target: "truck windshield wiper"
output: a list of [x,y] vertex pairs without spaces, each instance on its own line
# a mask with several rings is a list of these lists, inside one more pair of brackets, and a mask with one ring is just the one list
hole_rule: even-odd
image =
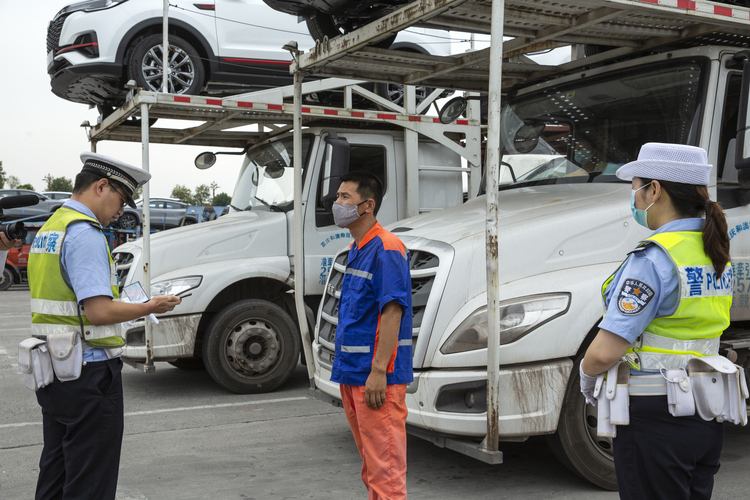
[[244,211],[235,206],[231,204],[229,204],[230,207],[239,212],[240,211]]

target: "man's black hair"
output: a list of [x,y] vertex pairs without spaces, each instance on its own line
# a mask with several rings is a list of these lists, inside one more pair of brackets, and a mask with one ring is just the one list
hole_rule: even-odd
[[[97,182],[101,179],[107,177],[90,172],[82,172],[78,173],[75,179],[73,191],[73,194],[79,195],[86,191],[89,187]],[[121,186],[121,183],[108,178],[109,183],[115,190],[117,185]]]
[[374,215],[377,216],[382,202],[383,194],[383,185],[379,178],[370,172],[364,171],[352,171],[340,177],[341,182],[353,182],[357,184],[356,191],[363,200],[372,199],[375,201]]

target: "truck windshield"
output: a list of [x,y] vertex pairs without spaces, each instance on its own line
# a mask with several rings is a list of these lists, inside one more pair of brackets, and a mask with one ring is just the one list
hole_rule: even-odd
[[692,58],[634,67],[604,75],[553,86],[514,98],[503,108],[501,120],[502,161],[506,163],[500,182],[500,190],[526,186],[569,183],[616,182],[615,172],[623,164],[636,159],[640,147],[646,142],[663,142],[697,145],[708,59]]
[[[272,142],[251,150],[247,154],[244,166],[240,174],[231,203],[233,210],[247,210],[264,206],[270,209],[285,209],[293,203],[294,187],[293,138],[289,137],[282,140]],[[312,135],[308,134],[302,137],[303,165],[304,169],[312,141]]]

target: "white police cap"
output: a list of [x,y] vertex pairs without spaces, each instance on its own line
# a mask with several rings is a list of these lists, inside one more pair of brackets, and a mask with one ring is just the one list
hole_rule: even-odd
[[687,184],[707,186],[709,182],[712,165],[707,164],[707,152],[703,148],[679,144],[657,143],[647,143],[642,146],[637,160],[624,165],[617,170],[616,175],[619,179],[629,181],[636,177],[648,179],[661,180]]
[[80,156],[83,166],[82,171],[96,174],[108,179],[113,180],[121,184],[124,189],[128,199],[128,205],[135,209],[135,203],[133,199],[133,194],[137,188],[145,184],[151,177],[150,173],[142,169],[108,156],[96,153],[87,152],[83,152]]

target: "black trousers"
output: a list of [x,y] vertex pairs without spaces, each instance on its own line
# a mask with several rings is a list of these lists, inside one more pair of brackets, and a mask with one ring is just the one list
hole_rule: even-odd
[[40,461],[40,469],[35,498],[41,500],[63,499],[68,500],[114,500],[116,492],[123,432],[124,414],[121,371],[123,362],[118,358],[99,362],[90,362],[83,366],[81,376],[78,380],[62,383],[56,379],[52,384],[37,391],[37,399],[42,408],[44,445]]
[[715,474],[719,471],[724,435],[723,424],[715,421],[704,421],[697,414],[691,417],[674,417],[669,414],[666,396],[636,396],[630,398],[630,425],[617,427],[617,437],[613,439],[615,466],[620,498],[624,500],[707,500],[711,498]]

